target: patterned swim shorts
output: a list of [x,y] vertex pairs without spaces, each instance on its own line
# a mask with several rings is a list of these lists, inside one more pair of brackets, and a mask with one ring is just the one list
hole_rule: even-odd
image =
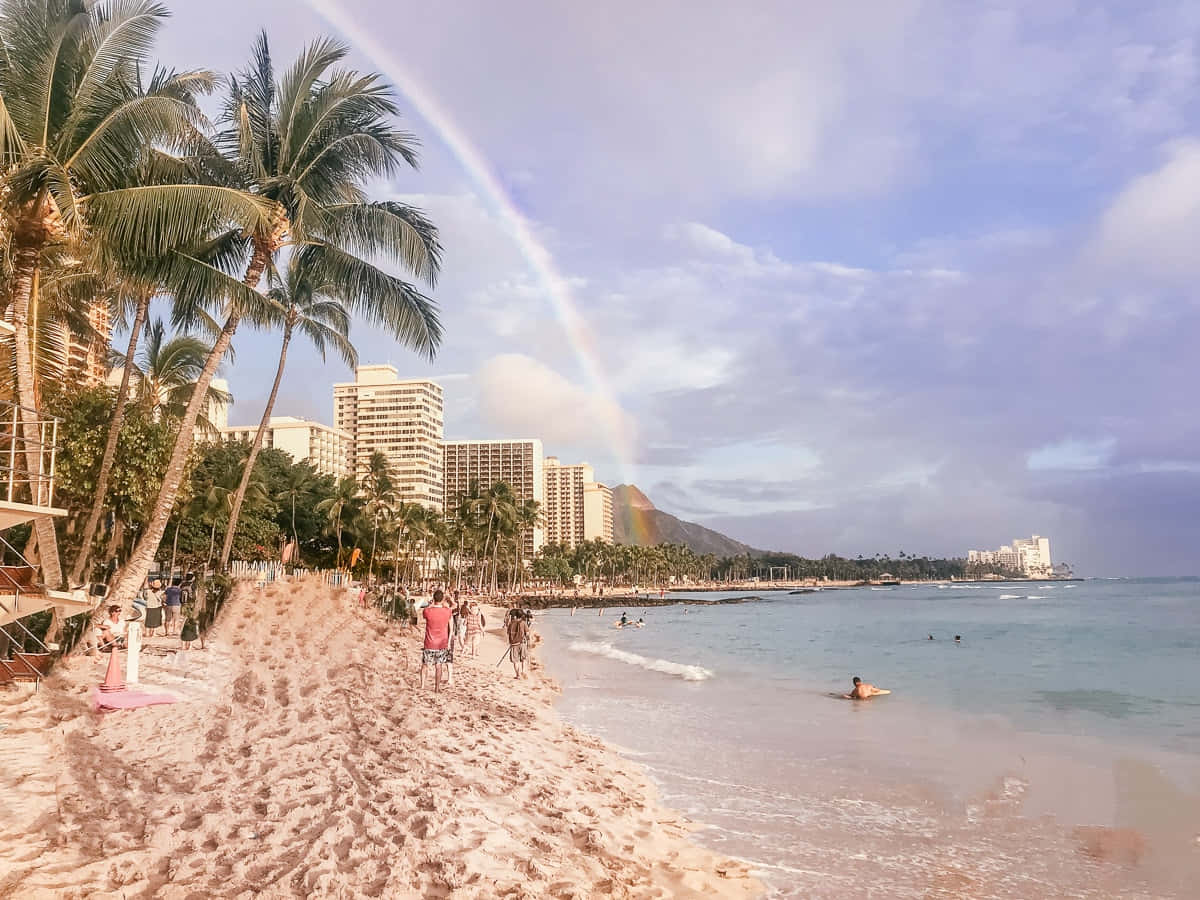
[[422,654],[422,665],[439,665],[453,662],[452,652],[447,649],[423,649]]

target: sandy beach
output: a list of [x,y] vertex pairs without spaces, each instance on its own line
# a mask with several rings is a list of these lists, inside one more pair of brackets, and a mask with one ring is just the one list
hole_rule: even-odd
[[494,664],[505,652],[498,611],[491,611],[478,659],[456,663],[454,685],[439,695],[418,691],[419,630],[406,633],[321,586],[285,584],[239,591],[226,607],[205,649],[177,657],[160,638],[142,658],[142,689],[173,691],[183,702],[105,715],[92,712],[90,696],[108,660],[82,657],[62,666],[36,695],[25,689],[0,695],[0,897],[148,897],[754,897],[763,890],[743,864],[722,858],[688,840],[695,825],[660,804],[647,776],[602,743],[561,723],[551,707],[556,691],[535,656],[529,680],[514,681],[511,666]]

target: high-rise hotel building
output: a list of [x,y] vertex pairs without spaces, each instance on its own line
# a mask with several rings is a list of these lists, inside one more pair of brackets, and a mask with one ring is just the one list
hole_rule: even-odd
[[546,457],[544,461],[545,487],[544,515],[546,543],[559,543],[571,548],[584,541],[599,539],[613,543],[613,510],[611,489],[595,481],[593,467],[586,463],[563,466],[556,457]]
[[334,384],[334,425],[350,435],[350,457],[353,474],[361,479],[367,471],[369,459],[376,450],[384,454],[395,474],[400,498],[407,502],[416,502],[439,511],[443,510],[444,483],[442,439],[444,416],[442,387],[434,382],[423,379],[401,379],[392,365],[367,365],[357,367],[355,382]]
[[[343,431],[321,423],[290,416],[273,417],[269,421],[264,436],[264,447],[279,449],[289,453],[296,462],[307,461],[318,474],[340,478],[350,473],[349,451],[350,435]],[[227,426],[219,429],[224,440],[253,442],[257,431],[256,426]]]
[[[543,445],[539,439],[510,440],[445,441],[444,446],[444,508],[449,513],[453,511],[474,480],[484,490],[497,481],[507,482],[518,500],[535,500],[545,512],[545,481],[543,471]],[[523,555],[525,559],[531,559],[544,543],[544,527],[540,522],[524,539]]]

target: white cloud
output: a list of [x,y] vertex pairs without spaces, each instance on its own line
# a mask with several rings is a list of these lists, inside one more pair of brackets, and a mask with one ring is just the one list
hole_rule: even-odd
[[697,251],[704,255],[719,256],[730,256],[745,259],[753,259],[754,251],[749,247],[737,242],[721,231],[699,222],[686,222],[669,226],[663,231],[667,239],[687,248]]
[[1093,240],[1085,255],[1085,262],[1106,271],[1123,270],[1132,275],[1159,280],[1191,279],[1200,271],[1200,258],[1195,250],[1200,241],[1200,140],[1193,139],[1171,143],[1166,149],[1166,160],[1159,168],[1135,178],[1114,198],[1101,217]]
[[477,395],[477,410],[484,422],[498,431],[497,437],[541,437],[549,454],[561,445],[571,448],[594,448],[606,454],[615,453],[620,458],[626,456],[636,431],[634,421],[615,398],[576,384],[538,360],[523,354],[509,353],[491,357],[482,364],[473,379]]
[[1116,438],[1106,437],[1097,439],[1077,439],[1071,438],[1041,447],[1030,453],[1027,459],[1027,467],[1032,471],[1091,471],[1100,469],[1108,464],[1116,448]]

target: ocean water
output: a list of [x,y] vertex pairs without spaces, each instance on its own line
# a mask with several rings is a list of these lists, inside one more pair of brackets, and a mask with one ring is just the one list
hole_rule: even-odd
[[[548,611],[537,616],[547,667],[564,689],[558,707],[566,720],[619,746],[632,762],[648,767],[667,803],[706,825],[698,840],[755,864],[776,897],[1191,897],[1200,871],[1200,580],[1144,579],[839,590],[797,595],[759,591],[760,601],[737,605],[671,607]],[[837,699],[856,674],[894,694],[860,703]],[[647,621],[643,629],[614,629],[622,610]]]

